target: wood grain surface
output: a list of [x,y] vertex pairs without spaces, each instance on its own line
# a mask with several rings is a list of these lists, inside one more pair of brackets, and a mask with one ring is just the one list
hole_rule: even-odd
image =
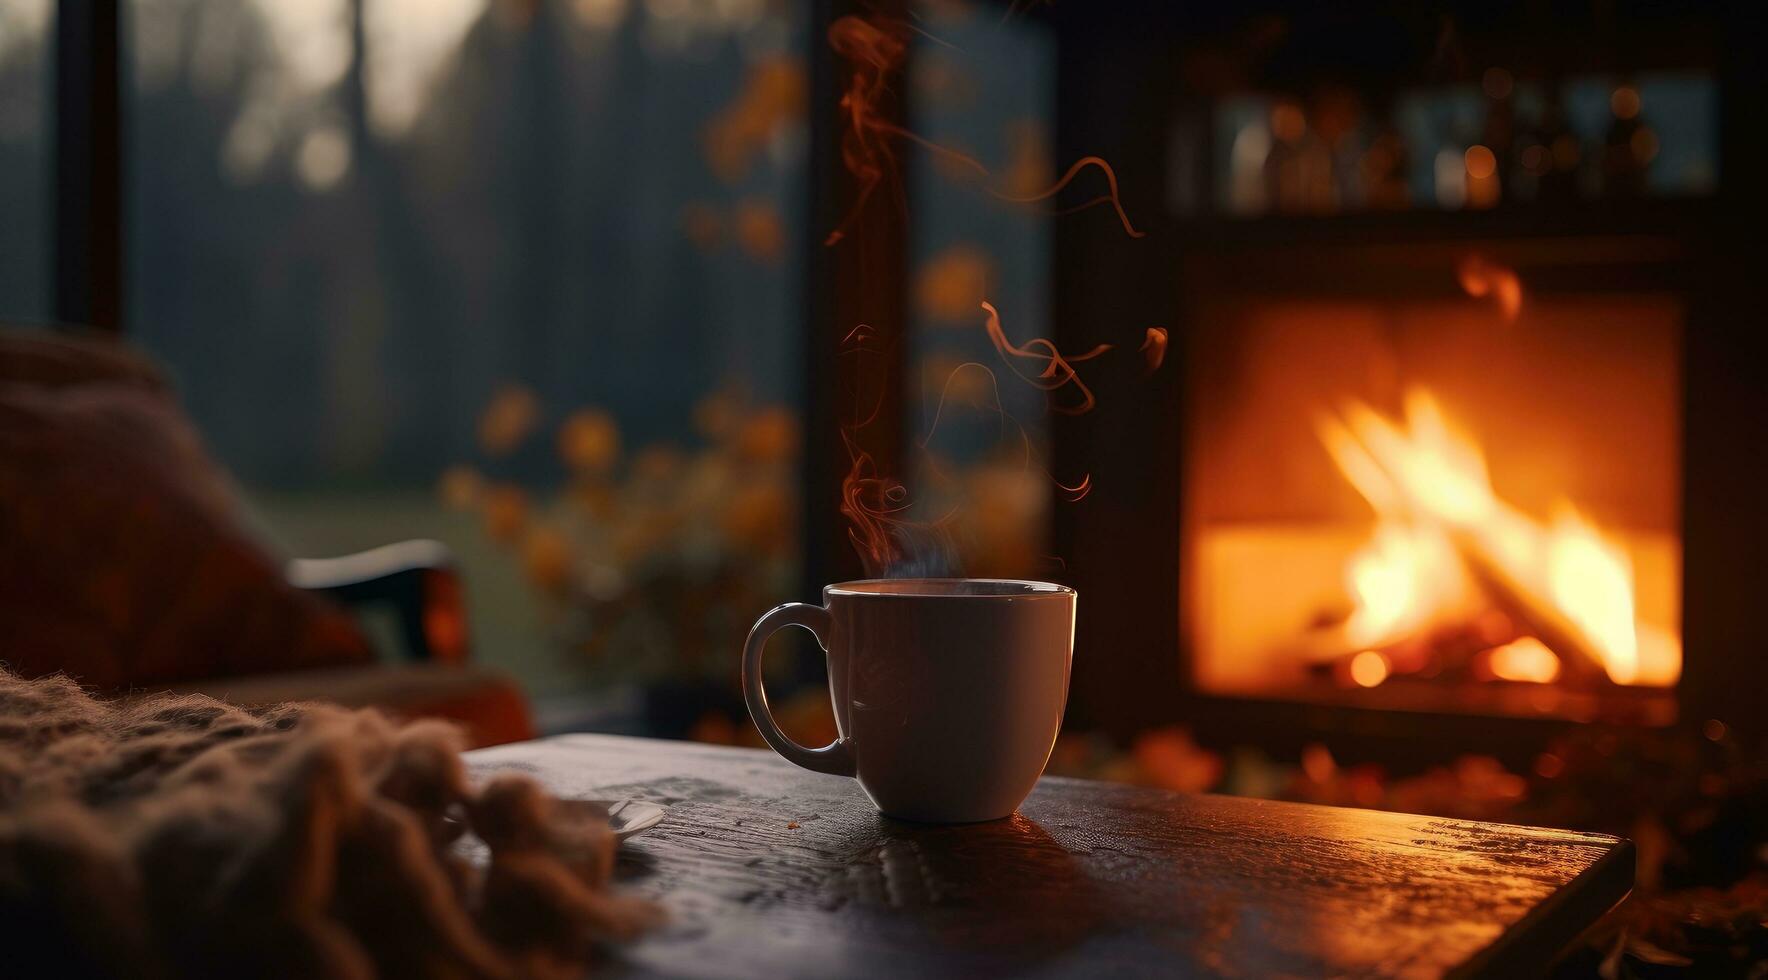
[[469,753],[475,777],[513,770],[532,775],[566,798],[643,797],[671,807],[662,825],[625,845],[620,864],[624,887],[660,900],[671,922],[636,945],[611,951],[602,972],[618,976],[793,977],[1068,976],[1516,976],[1540,971],[1560,947],[1618,902],[1631,888],[1634,862],[1631,843],[1610,836],[1156,790],[1047,776],[1014,818],[965,826],[917,826],[880,817],[852,780],[800,771],[767,752],[598,735],[570,735]]

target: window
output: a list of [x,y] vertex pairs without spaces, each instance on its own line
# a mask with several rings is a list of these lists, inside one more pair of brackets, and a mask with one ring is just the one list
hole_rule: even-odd
[[51,87],[53,39],[53,5],[51,0],[0,0],[0,216],[0,320],[11,323],[47,320],[50,315],[50,210],[49,159],[53,137],[48,109]]
[[442,538],[462,560],[479,659],[517,672],[547,718],[548,700],[629,680],[727,681],[752,616],[796,585],[800,199],[805,164],[803,11],[789,3],[489,2],[485,0],[136,0],[128,5],[132,63],[129,248],[132,337],[172,365],[188,408],[273,535],[291,554],[339,553],[415,536]]

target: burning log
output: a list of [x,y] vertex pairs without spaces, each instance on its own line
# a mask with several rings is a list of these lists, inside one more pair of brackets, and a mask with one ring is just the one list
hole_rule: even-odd
[[1572,685],[1595,686],[1610,683],[1602,654],[1586,640],[1579,629],[1536,589],[1529,588],[1505,567],[1476,536],[1462,533],[1451,537],[1469,570],[1487,598],[1519,625],[1521,634],[1535,636],[1560,659],[1563,679]]
[[1466,620],[1442,624],[1427,630],[1410,632],[1392,641],[1360,649],[1347,650],[1341,645],[1332,654],[1311,656],[1312,670],[1318,676],[1329,677],[1341,686],[1376,687],[1392,678],[1409,677],[1469,676],[1476,673],[1476,664],[1480,655],[1499,645],[1519,638],[1515,623],[1499,616],[1501,624],[1496,633],[1483,617],[1478,621]]
[[1625,552],[1567,504],[1549,521],[1539,521],[1497,497],[1477,443],[1452,428],[1429,393],[1417,389],[1407,395],[1405,425],[1399,425],[1359,402],[1347,406],[1342,417],[1325,417],[1318,423],[1322,440],[1344,474],[1382,518],[1365,560],[1371,564],[1370,584],[1383,586],[1385,609],[1370,608],[1378,626],[1400,626],[1430,612],[1414,587],[1393,588],[1393,581],[1412,581],[1447,561],[1464,567],[1475,588],[1561,658],[1568,680],[1576,684],[1638,683],[1642,674],[1631,562]]
[[1452,533],[1447,538],[1479,597],[1474,607],[1496,612],[1497,628],[1468,616],[1409,629],[1394,638],[1367,645],[1345,645],[1347,618],[1319,622],[1301,657],[1330,672],[1341,683],[1352,680],[1359,686],[1372,687],[1381,681],[1367,682],[1376,674],[1367,659],[1359,672],[1357,658],[1368,654],[1382,658],[1381,677],[1465,671],[1479,653],[1524,637],[1534,637],[1560,661],[1562,679],[1571,686],[1594,687],[1612,683],[1601,653],[1539,587],[1525,581],[1494,554],[1491,546],[1472,533]]

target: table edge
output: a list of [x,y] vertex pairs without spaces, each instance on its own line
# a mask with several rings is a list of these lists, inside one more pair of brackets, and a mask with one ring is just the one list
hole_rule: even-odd
[[[1630,895],[1635,884],[1636,848],[1630,840],[1603,834],[1615,842],[1594,863],[1565,883],[1504,930],[1494,940],[1447,974],[1449,978],[1538,976],[1546,973],[1553,960],[1567,949],[1578,936],[1596,924]],[[1582,913],[1592,905],[1601,909],[1592,916]]]

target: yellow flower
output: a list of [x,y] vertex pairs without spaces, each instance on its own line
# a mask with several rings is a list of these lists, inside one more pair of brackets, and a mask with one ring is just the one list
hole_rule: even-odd
[[739,486],[726,501],[721,518],[721,529],[730,542],[745,549],[766,553],[787,548],[792,520],[791,499],[783,486],[773,481],[752,481]]
[[479,419],[478,436],[481,448],[489,455],[497,456],[506,455],[520,445],[538,420],[540,412],[539,400],[532,390],[524,386],[512,385],[501,389],[495,394]]
[[483,513],[487,534],[500,543],[513,543],[520,535],[526,525],[528,513],[528,496],[521,488],[508,484],[499,484],[489,489],[483,496]]
[[737,450],[740,457],[751,462],[770,463],[784,462],[794,457],[797,451],[798,427],[796,419],[791,412],[781,407],[770,407],[759,411],[748,417],[741,425],[737,439]]
[[718,441],[731,432],[738,422],[738,398],[729,391],[713,391],[703,397],[694,407],[694,421],[701,434],[709,440]]
[[453,510],[471,510],[478,504],[484,492],[485,484],[483,476],[471,466],[455,465],[445,469],[438,481],[438,494],[445,506]]
[[1048,133],[1043,124],[1036,119],[1022,119],[1009,122],[1006,126],[1009,160],[1001,181],[1003,192],[1012,197],[1031,197],[1046,192],[1054,182]]
[[793,58],[775,57],[757,63],[751,68],[737,97],[708,122],[704,135],[707,163],[714,174],[725,183],[736,183],[745,176],[755,156],[765,149],[779,128],[803,117],[807,88],[806,72],[802,61]]
[[785,249],[787,241],[784,224],[776,208],[768,202],[756,198],[740,202],[734,213],[735,237],[744,250],[755,260],[771,263],[778,261]]
[[581,472],[604,472],[612,468],[618,459],[620,451],[620,439],[618,427],[610,415],[598,409],[582,409],[572,414],[561,427],[558,438],[558,450],[563,461],[574,470]]
[[678,476],[684,464],[680,451],[672,447],[664,445],[651,445],[636,454],[632,463],[632,473],[637,480],[648,483],[668,483]]
[[979,306],[987,298],[994,275],[993,262],[987,254],[973,244],[958,244],[941,251],[924,262],[918,270],[916,292],[917,305],[922,313],[930,318],[967,323],[977,323]]
[[558,530],[542,526],[531,529],[523,542],[522,557],[524,570],[530,582],[539,589],[554,595],[562,595],[568,591],[572,581],[572,551],[569,540]]
[[683,234],[703,252],[710,252],[719,245],[724,234],[724,220],[718,209],[709,203],[691,202],[681,208],[679,216]]
[[597,479],[581,479],[573,485],[569,499],[593,520],[602,523],[612,523],[619,510],[619,500],[614,488],[604,481]]

